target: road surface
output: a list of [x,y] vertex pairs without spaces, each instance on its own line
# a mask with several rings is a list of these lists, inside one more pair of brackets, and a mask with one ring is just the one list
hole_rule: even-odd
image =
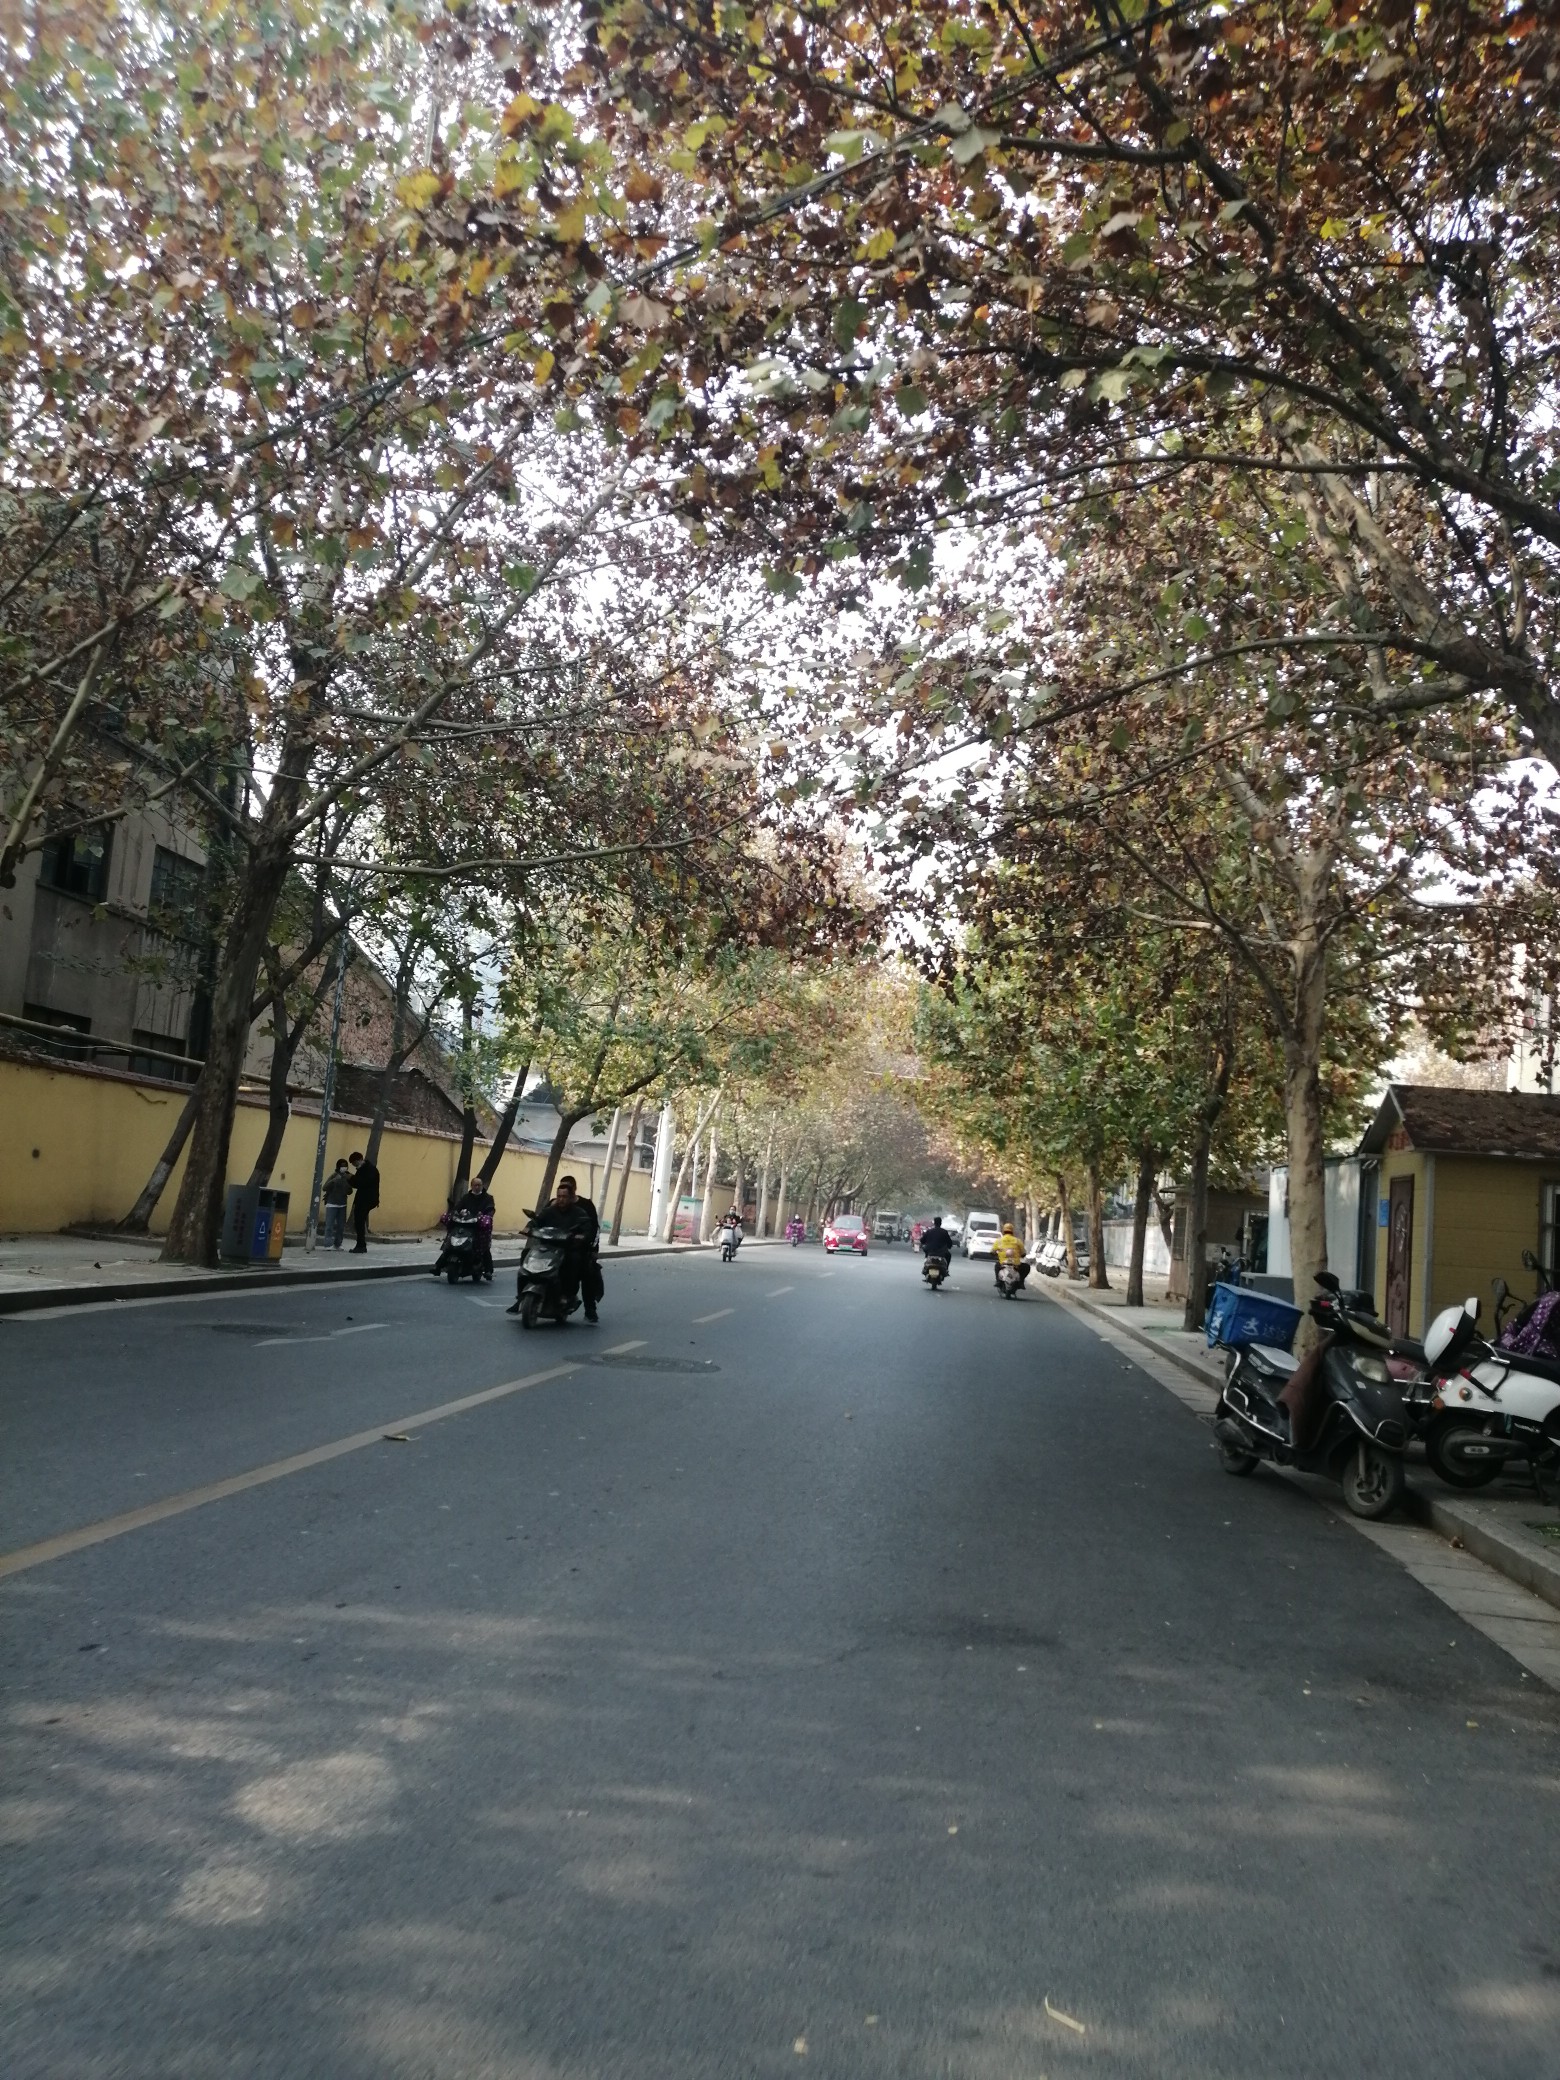
[[5,1889],[0,2068],[11,2080],[771,2080],[1060,2080],[1318,2080],[1554,2080],[1560,2073],[1560,1701],[1356,1533],[1278,1479],[1224,1477],[1194,1416],[1069,1311],[1035,1296],[1003,1304],[986,1268],[957,1264],[951,1291],[925,1295],[903,1249],[856,1261],[750,1246],[730,1268],[702,1255],[611,1266],[601,1327],[524,1335],[500,1310],[508,1293],[407,1282],[222,1296],[0,1321],[4,1537],[3,1621]]

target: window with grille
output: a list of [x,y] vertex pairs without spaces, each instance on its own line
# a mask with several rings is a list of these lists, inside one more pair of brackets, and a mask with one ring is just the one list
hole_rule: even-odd
[[[92,1051],[83,1042],[91,1030],[91,1018],[59,1011],[33,1002],[24,1002],[23,1017],[28,1023],[25,1033],[26,1042],[34,1050],[71,1059],[84,1059]],[[38,1026],[52,1028],[58,1039],[39,1031]]]
[[42,885],[96,903],[104,900],[107,892],[112,832],[106,825],[94,829],[74,832],[50,840],[41,850],[39,880]]
[[205,867],[197,862],[158,844],[154,858],[148,921],[157,929],[175,937],[194,939],[198,937],[205,883]]

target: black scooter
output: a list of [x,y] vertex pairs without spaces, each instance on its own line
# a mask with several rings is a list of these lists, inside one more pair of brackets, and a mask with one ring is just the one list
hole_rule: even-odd
[[938,1291],[948,1277],[951,1268],[949,1259],[937,1254],[929,1254],[924,1258],[922,1273],[923,1279],[934,1293]]
[[1403,1396],[1386,1363],[1389,1334],[1370,1309],[1367,1295],[1345,1292],[1334,1274],[1322,1273],[1317,1281],[1324,1289],[1311,1304],[1310,1315],[1327,1333],[1324,1342],[1303,1361],[1278,1348],[1253,1343],[1235,1351],[1214,1418],[1216,1446],[1225,1471],[1248,1476],[1260,1461],[1337,1479],[1349,1512],[1368,1520],[1384,1517],[1400,1504],[1406,1488],[1403,1455],[1408,1433]]
[[581,1287],[583,1267],[577,1262],[571,1264],[571,1253],[578,1255],[578,1244],[571,1230],[547,1223],[529,1229],[517,1276],[517,1309],[521,1326],[529,1331],[545,1319],[563,1325],[582,1305]]

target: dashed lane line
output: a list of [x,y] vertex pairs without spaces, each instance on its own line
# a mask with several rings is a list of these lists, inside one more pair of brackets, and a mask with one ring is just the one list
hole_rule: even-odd
[[263,1339],[254,1346],[259,1349],[321,1343],[374,1330],[387,1328],[391,1324],[375,1322],[349,1326],[314,1336],[282,1337]]
[[736,1309],[728,1307],[711,1313],[692,1318],[693,1324],[698,1325],[706,1324],[724,1318],[733,1314]]
[[787,1285],[771,1291],[764,1297],[775,1298],[792,1292],[795,1290],[794,1286]]
[[387,1434],[409,1432],[580,1370],[579,1362],[561,1364],[450,1402],[381,1423],[375,1427],[205,1485],[0,1555],[0,1577],[16,1574],[226,1498],[312,1468],[384,1440]]
[[646,1339],[633,1339],[608,1348],[598,1355],[606,1357],[624,1355],[644,1347]]

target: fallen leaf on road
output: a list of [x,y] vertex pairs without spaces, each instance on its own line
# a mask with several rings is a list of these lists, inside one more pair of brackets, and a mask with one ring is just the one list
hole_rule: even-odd
[[1053,2007],[1047,1995],[1043,2000],[1045,2012],[1053,2020],[1080,2035],[1087,2034],[1085,2025],[1071,2016]]
[[949,1827],[947,1831],[950,1836],[954,1836],[958,1834],[958,1829],[957,1824]]
[[868,2014],[865,2019],[866,2026],[871,2027],[877,2025],[879,2018],[877,2014]]
[[1465,1722],[1468,1729],[1477,1730],[1480,1722],[1470,1719]]
[[384,1433],[382,1441],[397,1442],[409,1442],[414,1441],[413,1437],[406,1433]]
[[806,2056],[808,2051],[806,2036],[799,2036],[793,2042],[793,2052],[799,2056]]

